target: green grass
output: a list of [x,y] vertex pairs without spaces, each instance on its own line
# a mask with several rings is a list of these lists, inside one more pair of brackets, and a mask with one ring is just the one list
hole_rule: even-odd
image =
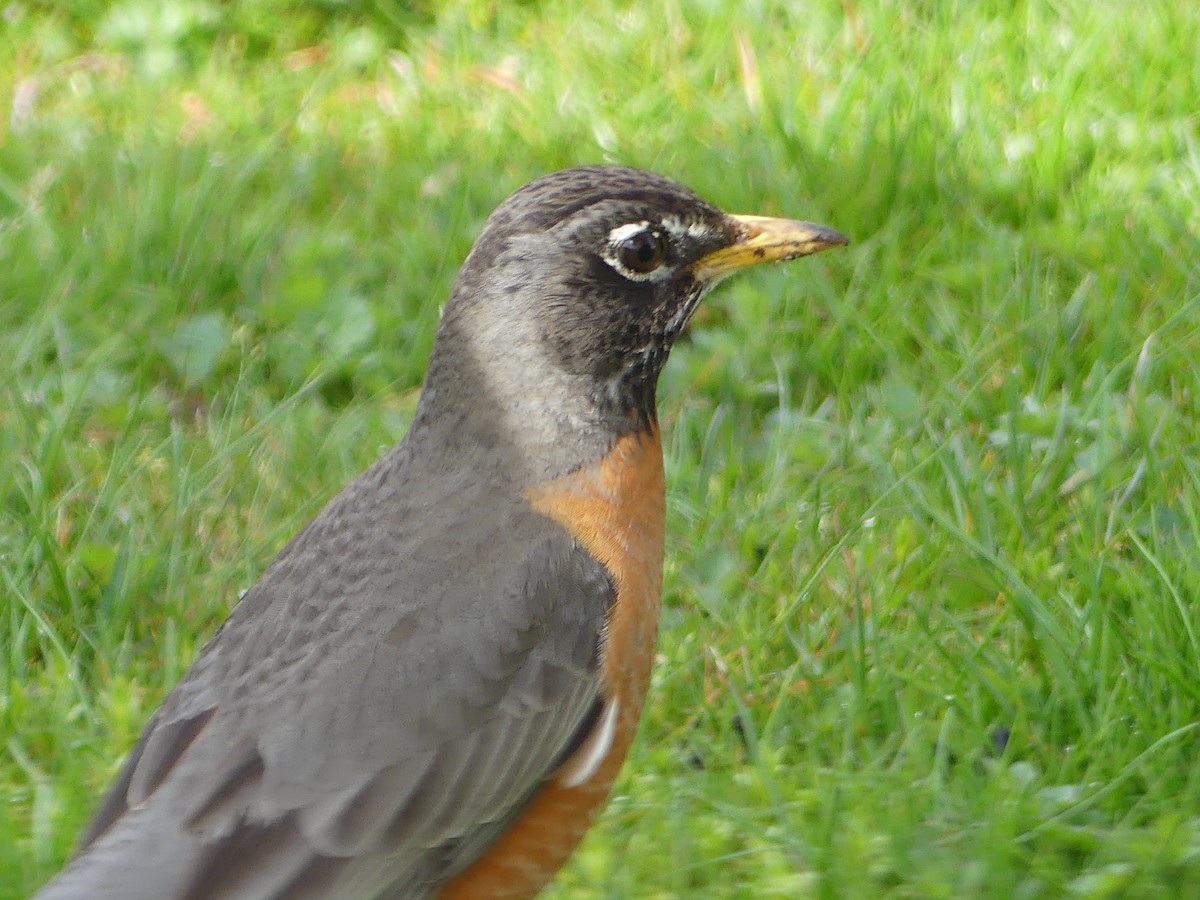
[[334,493],[405,431],[441,305],[484,216],[511,190],[548,169],[605,159],[667,172],[729,209],[824,221],[856,238],[850,249],[739,278],[712,297],[662,379],[670,486],[664,636],[646,721],[612,804],[550,896],[561,898],[774,897],[1200,897],[1200,197],[1200,7],[1192,2],[795,2],[626,4],[321,2],[9,3],[0,37],[0,877],[0,898],[24,897],[56,869],[149,714],[269,558]]

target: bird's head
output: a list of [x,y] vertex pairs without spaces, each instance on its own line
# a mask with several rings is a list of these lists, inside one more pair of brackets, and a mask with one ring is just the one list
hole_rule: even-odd
[[847,243],[847,238],[832,229],[804,222],[727,214],[669,178],[631,168],[592,166],[564,170],[543,177],[516,191],[493,212],[462,269],[442,322],[433,366],[438,369],[443,353],[472,369],[480,390],[525,423],[539,419],[532,407],[547,408],[575,420],[591,418],[646,426],[654,421],[654,387],[670,350],[706,291],[725,276],[756,263],[799,257]]

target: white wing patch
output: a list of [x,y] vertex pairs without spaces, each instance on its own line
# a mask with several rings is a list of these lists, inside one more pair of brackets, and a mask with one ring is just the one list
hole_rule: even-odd
[[619,700],[614,698],[612,702],[606,706],[596,727],[580,749],[574,753],[561,770],[559,777],[561,785],[566,788],[574,788],[586,782],[594,775],[612,747],[620,705]]

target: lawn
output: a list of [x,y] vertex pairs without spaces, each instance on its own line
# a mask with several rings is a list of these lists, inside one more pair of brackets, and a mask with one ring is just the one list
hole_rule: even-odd
[[660,392],[668,471],[668,539],[663,638],[647,717],[611,804],[549,897],[1200,897],[1200,6],[1191,0],[1019,2],[537,2],[81,0],[71,4],[25,1],[0,9],[0,864],[0,899],[25,897],[58,868],[150,713],[271,557],[336,491],[402,435],[414,408],[440,307],[485,216],[510,190],[551,169],[584,162],[629,163],[676,177],[726,209],[823,221],[855,238],[850,248],[739,277],[715,292],[670,361]]

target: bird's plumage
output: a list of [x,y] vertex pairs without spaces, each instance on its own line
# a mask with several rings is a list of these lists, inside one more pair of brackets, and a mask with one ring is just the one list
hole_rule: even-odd
[[[507,865],[495,848],[533,859],[544,849],[549,871],[516,883],[512,896],[529,896],[565,859],[610,787],[637,722],[649,674],[661,587],[663,501],[653,388],[671,345],[707,285],[690,267],[746,237],[745,226],[668,179],[631,169],[590,167],[555,173],[518,190],[494,212],[464,265],[442,320],[418,412],[405,439],[344,490],[290,543],[240,602],[148,724],[70,865],[43,891],[42,898],[421,898],[446,890],[466,897]],[[565,814],[581,817],[559,836],[517,832],[518,819],[547,830]]]
[[[428,454],[413,456],[401,448],[380,461],[334,501],[298,536],[247,595],[151,721],[75,864],[98,889],[109,871],[127,898],[131,866],[147,869],[134,883],[145,897],[185,896],[196,883],[210,893],[226,881],[239,898],[255,895],[242,886],[271,837],[288,846],[288,860],[271,859],[282,880],[316,865],[325,872],[370,868],[371,896],[406,878],[415,897],[466,864],[461,854],[500,827],[579,741],[599,702],[598,640],[614,592],[605,570],[554,523],[535,513],[515,490],[494,489],[488,480],[436,478],[421,470]],[[137,850],[142,840],[160,846],[171,832],[175,866]],[[275,881],[260,896],[280,895]]]

